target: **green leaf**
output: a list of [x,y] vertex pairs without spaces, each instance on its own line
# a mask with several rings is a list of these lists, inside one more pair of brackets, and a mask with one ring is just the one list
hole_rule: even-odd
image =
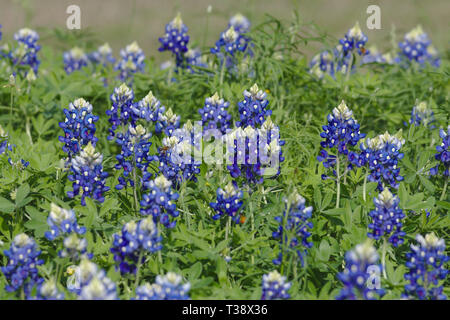
[[0,212],[7,213],[11,213],[14,211],[15,207],[15,205],[10,201],[5,198],[1,197],[0,198]]
[[15,200],[17,208],[23,206],[21,205],[24,201],[26,197],[30,192],[30,186],[26,183],[24,184],[23,184],[17,189],[16,194],[16,198]]

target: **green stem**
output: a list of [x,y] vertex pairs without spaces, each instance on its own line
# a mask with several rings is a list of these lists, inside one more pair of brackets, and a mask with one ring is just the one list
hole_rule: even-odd
[[353,58],[353,54],[351,54],[349,63],[347,67],[346,74],[346,85],[344,91],[346,94],[348,91],[349,87],[348,83],[350,75],[351,70],[352,68]]
[[443,201],[445,197],[446,193],[446,191],[448,184],[448,177],[446,177],[442,193],[440,199],[440,201]]
[[383,276],[386,280],[387,279],[386,268],[386,260],[387,242],[386,237],[383,237],[382,255],[382,268]]
[[225,240],[228,240],[228,236],[230,231],[231,223],[231,216],[229,216],[226,224],[226,227]]
[[[251,229],[252,236],[252,240],[254,240],[254,224],[255,226],[254,217],[252,201],[250,200],[249,208],[250,210]],[[254,264],[254,256],[252,253],[251,258],[251,263]]]
[[12,119],[13,107],[13,96],[14,98],[13,91],[13,87],[11,87],[10,94],[10,120],[9,122],[11,130],[12,128],[12,121],[13,117]]
[[336,157],[337,169],[337,181],[336,179],[337,187],[337,193],[336,204],[336,208],[339,208],[340,196],[340,168],[339,153]]
[[225,69],[225,63],[226,65],[225,56],[224,59],[223,59],[221,68],[219,84],[220,88],[220,94],[222,97],[223,93],[223,84]]
[[367,176],[366,174],[364,178],[363,189],[363,201],[366,202],[366,188],[367,180]]
[[143,253],[145,251],[141,250],[138,258],[136,274],[135,285],[135,289],[136,289],[139,283],[140,273],[140,271],[142,263]]

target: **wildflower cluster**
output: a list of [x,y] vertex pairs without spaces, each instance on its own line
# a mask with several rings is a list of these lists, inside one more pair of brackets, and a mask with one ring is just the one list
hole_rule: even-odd
[[188,51],[187,45],[189,41],[189,37],[187,34],[188,29],[181,19],[181,15],[179,13],[171,22],[167,24],[165,28],[165,32],[164,36],[159,38],[161,45],[158,51],[170,51],[174,54],[176,61],[176,65],[180,67],[183,62],[183,54]]
[[110,133],[107,140],[111,140],[114,138],[116,129],[120,126],[125,126],[129,121],[134,126],[134,119],[132,109],[134,94],[133,90],[128,87],[124,82],[122,85],[114,89],[113,95],[111,93],[110,99],[112,103],[110,110],[107,110],[106,113],[109,117],[108,121],[110,122],[111,126],[109,130]]
[[440,136],[442,139],[442,143],[436,147],[437,152],[434,158],[440,162],[435,167],[430,170],[430,175],[437,175],[439,172],[439,168],[442,164],[444,170],[442,174],[446,177],[450,176],[449,168],[450,170],[450,125],[449,125],[446,132],[444,129],[440,129]]
[[71,167],[72,173],[68,177],[69,181],[73,181],[73,191],[69,191],[67,194],[71,199],[81,193],[81,203],[83,206],[86,204],[85,200],[86,196],[103,203],[104,199],[103,193],[109,190],[109,187],[105,186],[105,180],[109,173],[103,171],[102,163],[103,157],[101,154],[95,151],[95,147],[89,142],[87,146],[76,157],[71,160]]
[[60,122],[59,125],[64,131],[64,136],[59,136],[59,140],[64,143],[63,151],[67,153],[69,162],[75,155],[79,154],[81,148],[90,142],[95,146],[98,139],[94,136],[96,129],[95,122],[97,122],[100,117],[92,115],[92,105],[82,98],[80,98],[69,104],[68,109],[64,109],[65,118],[64,122]]
[[33,30],[27,28],[23,28],[14,34],[14,39],[18,42],[18,47],[11,52],[10,56],[11,56],[13,65],[18,66],[24,67],[28,68],[24,74],[26,76],[32,70],[33,74],[37,74],[40,63],[40,61],[37,56],[37,55],[41,48],[37,43],[39,36],[37,32]]
[[306,253],[308,248],[312,248],[312,242],[307,241],[311,234],[308,230],[313,227],[311,220],[313,208],[305,206],[305,199],[296,192],[289,197],[289,199],[285,199],[286,207],[282,215],[275,217],[275,221],[279,224],[278,229],[272,233],[273,238],[280,240],[280,252],[277,258],[273,260],[274,264],[279,265],[282,263],[283,255],[291,252],[295,252],[303,266],[304,260],[303,258]]
[[270,300],[287,299],[291,298],[288,292],[292,284],[290,282],[286,282],[286,277],[280,275],[276,270],[271,272],[263,275],[262,284],[262,295],[261,300]]
[[115,186],[117,190],[121,190],[129,184],[133,187],[137,183],[138,183],[135,170],[139,169],[144,177],[147,175],[147,167],[154,157],[149,154],[149,149],[151,145],[150,139],[151,135],[143,126],[139,125],[134,127],[130,124],[126,134],[118,133],[116,136],[116,142],[121,148],[121,153],[116,156],[118,162],[115,166],[116,171],[117,170],[123,169],[123,175],[118,178],[119,183]]
[[189,300],[190,298],[188,294],[190,287],[190,283],[182,283],[182,279],[181,276],[176,274],[171,271],[164,276],[157,275],[155,283],[151,285],[147,283],[136,288],[136,300]]
[[430,63],[433,67],[440,67],[440,59],[436,50],[432,44],[428,36],[423,30],[421,26],[419,25],[406,34],[402,42],[399,42],[399,47],[401,51],[398,58],[399,62],[406,61],[414,61],[420,64],[424,64],[426,62]]
[[400,150],[405,141],[402,137],[401,129],[397,134],[391,135],[387,132],[372,139],[368,139],[364,142],[360,144],[361,154],[352,153],[349,157],[352,163],[358,166],[363,166],[367,165],[370,170],[369,181],[378,183],[378,190],[382,191],[385,185],[397,189],[399,185],[399,182],[403,180],[403,176],[400,176],[400,168],[398,168],[398,162],[403,158],[404,154],[400,152]]
[[338,279],[343,283],[344,287],[335,299],[342,300],[354,300],[358,299],[371,300],[376,299],[377,296],[384,296],[384,290],[379,287],[379,283],[374,283],[370,281],[377,280],[375,276],[374,279],[370,279],[371,274],[371,270],[381,270],[381,266],[377,264],[379,257],[376,250],[368,240],[365,243],[357,245],[354,249],[347,252],[345,256],[345,267],[344,271],[338,274]]
[[227,166],[231,176],[235,178],[242,176],[247,183],[262,183],[264,179],[263,176],[274,177],[278,176],[280,172],[280,163],[284,161],[284,157],[281,148],[286,141],[279,139],[279,128],[274,124],[269,116],[259,130],[247,125],[246,129],[238,128],[227,134],[226,138],[229,158],[232,164]]
[[392,64],[394,63],[394,59],[392,57],[390,53],[387,53],[383,54],[375,47],[377,46],[372,45],[364,56],[362,57],[361,64],[378,63],[388,64]]
[[269,101],[265,98],[267,97],[267,93],[259,89],[258,85],[255,83],[250,89],[249,91],[245,90],[243,94],[244,96],[244,100],[238,103],[238,109],[240,117],[240,121],[235,122],[237,127],[244,127],[251,126],[255,128],[263,124],[266,117],[272,115],[272,110],[268,109]]
[[78,260],[81,256],[91,258],[92,254],[86,254],[87,240],[83,238],[79,239],[78,235],[84,235],[87,229],[78,225],[76,216],[74,211],[64,209],[52,203],[51,206],[51,210],[47,222],[51,230],[45,233],[45,236],[48,240],[53,241],[63,236],[64,236],[63,243],[63,249],[58,252],[60,257],[69,257],[74,260]]
[[429,105],[425,102],[423,101],[414,106],[411,113],[411,117],[409,121],[410,124],[415,124],[413,125],[418,126],[422,125],[426,127],[430,126],[430,129],[433,129],[434,127],[435,126],[431,125],[434,121],[434,114],[432,109],[427,106]]
[[200,152],[200,132],[196,132],[196,131],[189,120],[182,128],[174,131],[172,136],[163,138],[162,147],[158,149],[159,155],[154,157],[159,161],[159,170],[166,178],[170,180],[175,187],[178,187],[184,181],[197,181],[196,175],[200,173],[200,163],[194,158],[196,148]]
[[147,252],[153,253],[159,250],[163,247],[160,243],[162,239],[158,234],[157,227],[153,221],[152,217],[148,217],[137,222],[132,221],[127,223],[123,226],[122,231],[117,234],[114,234],[114,238],[112,247],[110,250],[114,255],[114,259],[118,265],[118,270],[120,270],[121,274],[132,273],[136,273],[137,265],[143,263],[143,255]]
[[105,271],[100,269],[96,264],[86,259],[85,259],[80,262],[79,266],[76,266],[75,271],[68,282],[69,282],[68,289],[78,295],[78,300],[117,300],[117,295],[116,286],[114,282],[106,276]]
[[310,73],[315,75],[319,78],[323,78],[324,74],[328,74],[334,78],[336,72],[347,73],[350,69],[354,68],[353,58],[353,54],[356,50],[361,57],[370,54],[369,50],[364,49],[368,39],[361,29],[358,22],[345,34],[344,38],[340,39],[338,45],[331,51],[326,50],[315,56],[310,63]]
[[231,182],[226,185],[224,189],[219,187],[217,190],[217,198],[216,202],[209,203],[212,208],[217,212],[212,218],[214,220],[218,220],[223,216],[227,216],[231,217],[233,221],[239,225],[241,217],[239,213],[243,204],[242,200],[243,196],[243,192],[240,190],[235,182],[233,183]]
[[368,39],[366,35],[362,31],[359,25],[358,21],[354,26],[354,27],[348,30],[343,39],[340,39],[339,42],[342,47],[341,49],[344,56],[346,56],[356,50],[359,55],[365,55],[364,47]]
[[186,60],[186,66],[188,70],[192,73],[195,73],[195,67],[198,67],[207,68],[208,66],[206,59],[206,56],[202,55],[202,52],[197,48],[190,48],[185,54],[184,56]]
[[134,74],[138,72],[143,72],[145,67],[145,56],[143,50],[138,46],[137,42],[133,42],[120,51],[121,59],[117,62],[114,69],[119,71],[118,77],[120,81],[125,82],[131,84],[133,81]]
[[5,256],[9,259],[7,265],[1,268],[1,270],[8,282],[5,287],[6,291],[11,292],[19,292],[23,290],[24,296],[28,299],[31,295],[32,288],[43,282],[43,278],[39,277],[37,266],[41,265],[45,262],[38,258],[42,251],[40,251],[35,241],[24,233],[22,233],[15,236],[9,250],[4,251]]
[[[353,152],[349,154],[349,147],[355,146],[359,140],[365,137],[365,134],[360,132],[360,126],[357,121],[353,117],[353,113],[347,106],[343,100],[338,107],[334,108],[332,114],[329,114],[327,118],[328,124],[322,127],[324,131],[319,135],[325,140],[320,143],[322,148],[317,159],[318,161],[323,163],[324,167],[333,169],[333,173],[336,177],[341,174],[334,170],[338,160],[339,154],[342,154],[349,157],[350,159],[355,156]],[[336,150],[335,154],[330,154],[326,149]],[[326,179],[327,175],[323,175],[322,178]],[[347,169],[351,169],[351,166]]]
[[64,209],[52,203],[50,213],[47,220],[50,230],[45,233],[45,237],[49,240],[52,241],[60,236],[75,233],[82,235],[86,232],[86,228],[78,225],[76,216],[74,211],[70,210]]
[[203,131],[214,129],[220,130],[221,134],[225,134],[229,128],[231,123],[231,115],[226,111],[229,106],[229,102],[225,102],[216,92],[213,96],[206,98],[205,101],[204,107],[198,110],[202,118]]
[[249,31],[250,24],[247,18],[239,14],[231,18],[228,27],[228,29],[223,32],[213,48],[210,51],[218,57],[223,69],[225,67],[228,69],[237,67],[237,61],[236,56],[238,52],[245,53],[246,56],[252,56],[253,53],[249,47],[250,43],[250,38],[243,34]]
[[172,136],[173,132],[180,127],[180,116],[179,116],[174,113],[173,112],[171,108],[170,108],[164,113],[160,112],[158,115],[158,119],[155,125],[155,133],[159,134],[163,132],[168,136]]
[[450,259],[445,252],[445,243],[444,239],[440,239],[433,233],[424,236],[418,235],[416,237],[417,245],[411,245],[411,251],[406,254],[407,259],[406,266],[409,270],[404,277],[409,283],[405,286],[405,290],[402,297],[409,299],[417,299],[446,300],[446,296],[443,292],[443,286],[439,285],[439,281],[446,279],[448,272],[446,265]]
[[54,279],[50,279],[38,285],[37,293],[35,299],[38,300],[63,300],[64,298],[64,293],[61,293],[58,289],[56,285],[56,283]]
[[379,194],[378,198],[374,198],[375,210],[370,211],[369,215],[372,219],[372,223],[369,224],[369,228],[372,231],[368,233],[369,237],[378,240],[385,236],[390,236],[389,241],[396,247],[404,242],[403,237],[405,233],[402,229],[402,221],[405,216],[402,210],[398,206],[400,199],[391,193],[387,187]]
[[326,50],[314,56],[311,62],[310,63],[310,73],[313,74],[319,78],[323,78],[325,74],[329,74],[332,77],[334,77],[335,71],[335,60],[333,54]]
[[131,105],[131,110],[136,118],[142,119],[148,122],[152,122],[156,123],[161,115],[164,114],[165,108],[157,98],[153,94],[151,90],[145,97],[136,103]]
[[97,50],[92,52],[88,56],[89,59],[92,63],[100,65],[104,67],[108,65],[113,65],[116,61],[112,54],[112,50],[108,43],[102,44],[104,45],[99,46]]
[[77,70],[79,70],[88,65],[89,59],[88,57],[83,50],[77,47],[73,48],[69,51],[63,53],[64,67],[65,70],[67,74],[71,74],[73,72]]
[[171,188],[172,183],[163,175],[161,175],[152,180],[144,182],[143,187],[146,192],[142,197],[140,202],[141,208],[140,210],[141,214],[152,216],[155,223],[160,223],[168,228],[173,228],[176,224],[175,218],[178,217],[179,213],[176,209],[176,205],[173,201],[178,200],[178,194],[174,192]]

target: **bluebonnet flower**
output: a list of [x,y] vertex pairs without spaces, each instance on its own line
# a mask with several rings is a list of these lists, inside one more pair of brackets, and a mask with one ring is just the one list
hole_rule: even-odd
[[197,181],[196,175],[200,173],[200,163],[197,159],[196,155],[201,153],[200,145],[201,133],[198,127],[194,128],[189,120],[181,129],[176,129],[171,136],[163,138],[162,147],[158,149],[159,155],[154,157],[154,159],[159,161],[159,170],[165,177],[171,181],[174,187],[178,188],[183,181]]
[[290,297],[288,291],[291,287],[292,283],[286,281],[286,277],[279,274],[278,271],[273,271],[263,275],[262,284],[262,295],[261,300],[272,300],[289,299]]
[[259,89],[258,85],[255,83],[250,89],[249,91],[245,90],[243,94],[244,96],[244,100],[238,103],[238,109],[240,116],[240,121],[236,122],[236,127],[244,127],[251,126],[255,128],[260,125],[264,122],[266,117],[271,115],[272,111],[269,109],[267,109],[269,102],[266,98],[267,93]]
[[283,212],[282,216],[275,217],[275,221],[279,224],[278,229],[272,233],[273,238],[280,240],[280,252],[277,258],[273,260],[274,264],[279,265],[282,263],[283,255],[291,252],[295,253],[302,264],[304,263],[304,257],[307,252],[307,249],[312,247],[313,243],[308,240],[311,235],[311,233],[307,230],[312,228],[313,224],[310,220],[312,216],[313,207],[305,207],[305,199],[295,191],[288,199],[285,199],[285,209]]
[[70,103],[68,108],[63,110],[65,117],[64,122],[60,122],[59,125],[64,131],[64,136],[59,136],[59,141],[64,142],[63,151],[67,153],[69,162],[75,155],[79,154],[81,148],[90,142],[95,146],[98,139],[94,136],[96,131],[95,121],[96,123],[100,117],[92,115],[92,105],[81,97],[72,103]]
[[73,261],[79,260],[83,258],[92,259],[93,255],[92,253],[87,253],[87,247],[88,243],[85,238],[79,238],[76,233],[71,233],[70,235],[64,238],[63,243],[63,249],[58,252],[58,255],[63,258],[69,257]]
[[337,275],[338,279],[342,282],[344,286],[336,298],[338,300],[355,300],[357,299],[372,300],[384,295],[384,290],[380,288],[379,284],[376,277],[373,277],[374,273],[379,275],[379,271],[381,267],[378,263],[379,257],[377,252],[369,240],[362,244],[358,244],[353,250],[348,251],[345,255],[345,270]]
[[157,275],[155,283],[151,285],[147,283],[136,288],[136,300],[189,300],[190,298],[188,294],[190,287],[190,282],[182,284],[182,277],[172,272],[169,272],[164,276]]
[[[433,109],[429,108],[427,103],[423,101],[422,101],[413,107],[411,114],[411,119],[410,117],[409,123],[414,125],[417,126],[423,125],[423,126],[427,127],[435,121],[434,116]],[[430,125],[430,129],[434,129],[434,125]]]
[[59,236],[74,233],[82,235],[86,233],[86,228],[78,225],[76,216],[74,210],[70,210],[64,209],[60,207],[53,203],[51,203],[51,208],[50,213],[48,217],[47,222],[50,227],[50,231],[45,232],[45,236],[48,240],[52,241],[59,237]]
[[24,233],[22,233],[15,236],[13,241],[9,250],[4,251],[5,256],[9,259],[7,265],[0,268],[8,282],[5,286],[5,290],[8,292],[17,292],[23,290],[26,299],[30,297],[33,287],[37,286],[43,282],[43,278],[39,277],[37,266],[41,265],[45,262],[38,257],[41,253],[35,241]]
[[246,33],[250,30],[251,22],[243,15],[240,13],[236,14],[230,18],[228,26],[230,27],[232,26],[236,32],[241,33],[239,34]]
[[95,152],[95,147],[89,142],[87,146],[76,157],[71,160],[71,168],[72,172],[68,177],[70,181],[73,181],[73,191],[69,191],[67,195],[72,198],[81,193],[81,204],[85,206],[85,198],[89,197],[102,203],[104,200],[104,192],[108,191],[109,187],[105,186],[105,181],[108,173],[103,171],[102,163],[103,157],[100,153]]
[[239,224],[241,218],[240,211],[243,204],[242,200],[243,196],[243,192],[239,189],[236,183],[229,182],[223,190],[220,186],[217,190],[217,202],[211,202],[210,205],[217,213],[211,218],[214,220],[218,220],[223,216],[227,216],[231,217],[233,221],[237,224]]
[[202,55],[202,53],[199,48],[196,48],[192,49],[188,49],[184,56],[185,56],[186,62],[186,66],[191,73],[195,73],[196,72],[195,67],[198,67],[207,68],[208,66],[206,59],[206,56]]
[[409,283],[405,286],[405,290],[402,296],[404,298],[426,300],[424,299],[439,300],[446,300],[446,296],[443,292],[443,285],[439,286],[439,281],[446,279],[448,274],[447,264],[449,259],[445,252],[445,243],[444,239],[439,239],[433,232],[424,237],[420,235],[416,235],[417,245],[411,245],[411,251],[406,254],[407,261],[405,266],[410,270],[403,276]]
[[[334,168],[337,162],[337,157],[340,153],[346,156],[356,156],[351,153],[349,155],[349,147],[356,146],[359,140],[365,137],[365,134],[360,132],[360,126],[357,121],[353,117],[353,113],[347,106],[343,100],[338,107],[334,108],[332,113],[327,116],[328,125],[322,126],[324,131],[319,135],[325,140],[320,143],[322,148],[317,158],[318,162],[322,162],[325,168],[332,168],[334,175],[340,174],[335,172]],[[337,150],[336,154],[329,154],[326,149]],[[326,179],[327,175],[323,175],[322,178]]]
[[394,59],[392,57],[390,53],[383,54],[378,50],[376,46],[372,45],[367,52],[363,57],[361,61],[361,64],[375,63],[392,64],[394,63]]
[[1,30],[2,26],[0,23],[0,41],[2,38],[2,31]]
[[189,41],[189,37],[187,34],[188,29],[181,19],[180,13],[179,12],[175,18],[172,21],[166,25],[165,30],[164,36],[159,38],[161,45],[158,51],[171,51],[175,55],[176,61],[176,65],[179,66],[183,63],[183,54],[188,51],[187,45]]
[[38,286],[37,293],[35,299],[38,300],[64,300],[64,293],[61,293],[58,289],[56,285],[56,283],[54,279],[53,279],[45,281]]
[[136,103],[131,106],[131,110],[136,118],[142,119],[148,122],[157,122],[159,118],[160,114],[164,114],[165,110],[165,107],[161,105],[161,103],[153,94],[151,90],[145,97]]
[[[162,142],[163,146],[157,150],[159,155],[154,158],[159,161],[159,172],[172,182],[172,183],[177,189],[183,181],[197,181],[196,175],[200,173],[199,161],[196,160],[194,155],[195,153],[193,147],[195,148],[193,139],[188,132],[184,137],[178,136],[165,137]],[[200,149],[197,146],[197,148],[200,153]]]
[[450,176],[449,167],[450,169],[450,125],[449,125],[446,132],[444,129],[440,129],[440,136],[442,139],[442,143],[436,147],[437,152],[434,158],[440,162],[435,167],[430,170],[430,175],[437,175],[439,172],[439,168],[442,163],[443,169],[444,169],[443,174],[446,178]]
[[136,273],[137,265],[144,262],[143,255],[148,252],[151,253],[161,250],[162,246],[160,243],[162,239],[162,237],[158,235],[158,229],[154,222],[152,217],[148,217],[137,222],[132,221],[127,223],[123,226],[122,231],[113,235],[114,239],[111,250],[114,255],[114,259],[118,265],[117,269],[120,270],[121,274],[132,273]]
[[229,128],[231,124],[231,116],[228,112],[229,103],[220,98],[217,92],[212,96],[207,98],[206,97],[204,107],[198,110],[202,118],[203,133],[207,130],[214,129],[218,129],[223,134],[225,134]]
[[314,56],[311,62],[309,67],[310,67],[309,73],[313,74],[319,78],[323,78],[324,75],[327,74],[334,78],[335,72],[335,58],[331,52],[330,54],[330,52],[326,50]]
[[117,300],[117,292],[115,283],[108,278],[104,270],[99,269],[96,264],[87,260],[82,260],[79,266],[77,266],[72,282],[76,282],[68,289],[77,293],[79,300]]
[[253,54],[249,47],[250,39],[235,30],[234,26],[230,26],[226,31],[222,32],[220,39],[216,42],[215,47],[210,49],[211,53],[215,54],[219,59],[222,68],[225,67],[228,69],[236,67],[237,63],[236,55],[240,52],[250,56]]
[[400,199],[391,193],[387,187],[378,195],[378,198],[374,198],[375,210],[370,211],[369,215],[372,219],[372,223],[370,223],[368,227],[372,230],[368,233],[368,237],[378,240],[383,237],[389,237],[389,241],[396,247],[404,242],[405,233],[402,229],[402,221],[405,215],[398,205],[399,205]]
[[144,72],[145,64],[145,56],[143,50],[138,46],[137,42],[133,42],[124,49],[123,48],[120,52],[121,59],[117,62],[114,69],[119,71],[118,77],[120,81],[125,82],[131,84],[133,81],[134,74],[138,72]]
[[117,170],[123,169],[123,175],[118,178],[119,183],[115,186],[117,190],[121,190],[129,184],[133,187],[139,181],[133,181],[138,179],[137,174],[134,170],[140,170],[143,176],[146,176],[146,173],[149,163],[154,158],[149,153],[149,149],[151,145],[150,139],[151,135],[143,126],[138,125],[134,128],[131,124],[125,134],[119,133],[116,136],[116,142],[121,148],[121,153],[116,156],[118,162],[115,166],[116,171]]
[[12,61],[14,65],[23,66],[27,66],[37,74],[40,63],[40,61],[37,56],[37,54],[41,48],[37,43],[39,36],[37,32],[33,30],[27,28],[23,28],[14,34],[14,38],[18,43],[18,47],[12,51],[11,55]]
[[110,133],[107,140],[112,140],[114,137],[116,129],[120,126],[126,126],[130,122],[133,126],[135,123],[135,119],[133,116],[132,108],[134,96],[133,90],[128,87],[124,82],[122,85],[114,89],[114,93],[110,97],[112,104],[110,110],[107,110],[106,113],[109,117],[108,121],[110,122],[111,126],[109,130]]
[[428,36],[423,30],[420,25],[405,34],[403,41],[399,43],[399,47],[401,51],[399,55],[399,62],[406,61],[415,61],[421,64],[426,62],[430,63],[433,67],[439,67],[440,63],[440,59],[436,50],[432,45],[430,40]]
[[400,152],[400,150],[405,141],[402,137],[402,131],[400,130],[397,134],[391,135],[387,132],[372,139],[368,139],[364,142],[360,144],[361,153],[358,155],[355,153],[350,154],[349,158],[352,163],[358,166],[363,166],[367,165],[370,171],[368,178],[369,181],[378,183],[377,190],[382,191],[385,185],[397,189],[399,185],[399,182],[403,180],[403,176],[400,175],[400,169],[398,165],[399,160],[403,158],[404,154]]
[[112,54],[112,50],[108,43],[106,43],[100,46],[99,46],[97,50],[89,54],[88,57],[90,61],[96,64],[98,64],[104,67],[111,64],[111,65],[115,63],[115,59]]
[[280,171],[280,163],[284,161],[281,148],[284,145],[285,141],[279,139],[279,128],[273,124],[269,116],[266,121],[262,124],[261,129],[255,129],[248,125],[244,130],[240,127],[229,133],[225,137],[227,144],[227,152],[228,160],[231,164],[227,166],[231,176],[235,178],[242,176],[247,183],[255,183],[260,184],[264,181],[264,176],[273,178],[279,175]]
[[357,23],[346,33],[344,38],[339,40],[339,42],[342,46],[342,52],[344,56],[346,56],[355,50],[357,51],[359,55],[364,55],[365,53],[364,47],[368,39],[366,35],[362,31],[359,25],[359,22],[355,22]]
[[64,52],[63,55],[64,64],[64,68],[67,74],[71,74],[73,72],[77,70],[81,70],[84,67],[88,65],[89,59],[87,55],[85,54],[83,50],[77,47],[75,47],[68,51]]
[[176,224],[175,218],[178,217],[179,213],[176,209],[176,205],[173,201],[177,200],[179,195],[173,191],[171,187],[172,183],[163,176],[165,175],[161,175],[152,180],[144,182],[144,190],[146,193],[142,196],[142,200],[140,202],[141,207],[140,212],[144,215],[151,215],[155,223],[160,223],[168,228],[173,228]]
[[172,135],[174,131],[180,127],[180,116],[179,116],[174,113],[173,112],[171,108],[169,108],[165,113],[161,113],[161,111],[158,115],[158,120],[156,124],[155,125],[155,131],[158,135],[162,132],[163,132],[168,136]]

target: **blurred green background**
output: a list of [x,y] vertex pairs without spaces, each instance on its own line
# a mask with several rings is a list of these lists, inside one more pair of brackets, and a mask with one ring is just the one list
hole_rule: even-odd
[[[369,46],[374,43],[381,49],[387,50],[391,44],[391,34],[393,26],[398,40],[408,31],[418,24],[422,24],[423,28],[430,36],[434,44],[441,53],[449,49],[449,24],[450,0],[423,1],[399,0],[394,1],[334,0],[301,1],[289,0],[168,0],[127,0],[0,0],[0,22],[3,26],[4,39],[10,39],[15,31],[24,26],[36,29],[41,35],[41,44],[56,44],[49,30],[53,28],[66,28],[66,8],[73,3],[81,7],[81,28],[93,34],[92,40],[99,45],[105,42],[109,43],[117,55],[119,49],[136,39],[148,56],[154,56],[158,62],[164,60],[169,55],[157,53],[158,39],[164,32],[164,26],[180,11],[184,22],[188,26],[192,44],[212,46],[226,26],[228,20],[233,14],[240,12],[248,17],[254,26],[261,23],[267,13],[279,19],[291,19],[294,11],[298,12],[304,23],[314,22],[324,32],[332,38],[340,38],[358,19],[363,30],[369,36]],[[366,26],[367,8],[371,4],[378,4],[381,9],[382,30],[368,30]],[[318,49],[313,46],[307,48],[306,52],[311,54]],[[207,7],[211,6],[211,13],[207,13]],[[58,43],[64,50],[64,43]]]

